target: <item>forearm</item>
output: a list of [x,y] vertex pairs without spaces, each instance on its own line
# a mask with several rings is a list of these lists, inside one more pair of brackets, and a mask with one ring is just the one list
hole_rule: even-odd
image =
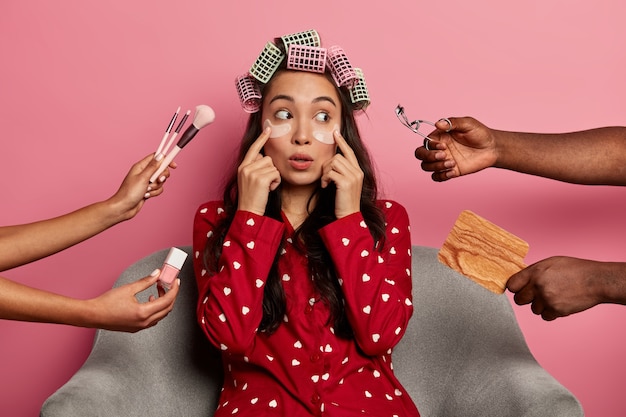
[[495,166],[502,168],[572,183],[585,184],[626,185],[626,127],[606,127],[577,132],[558,134],[542,134],[510,132],[493,130],[496,141],[497,160]]
[[626,305],[626,263],[622,262],[602,262],[597,271],[598,275],[595,286],[599,294],[601,302],[606,303],[619,304]]
[[0,227],[0,271],[19,266],[51,255],[83,241],[126,219],[123,211],[118,208],[116,203],[107,200],[102,202],[95,203],[70,213],[54,218],[27,224],[11,226]]
[[411,296],[411,279],[410,274],[411,262],[410,249],[411,245],[409,229],[408,216],[403,208],[392,208],[398,203],[388,202],[391,208],[386,211],[387,230],[385,243],[381,251],[375,250],[372,236],[368,229],[361,226],[363,218],[359,212],[338,220],[320,229],[320,235],[333,260],[338,277],[341,277],[341,287],[344,294],[346,313],[354,332],[355,339],[364,353],[374,356],[382,354],[397,344],[402,337],[413,311]]
[[86,327],[95,327],[95,324],[90,322],[91,313],[89,301],[80,300],[29,287],[0,277],[0,319],[63,324]]
[[[251,346],[263,314],[264,285],[281,242],[284,230],[284,224],[270,218],[239,210],[236,214],[225,237],[217,271],[214,275],[206,271],[201,258],[194,258],[194,266],[199,292],[197,315],[202,329],[210,342],[219,348],[226,346],[232,352],[241,352]],[[194,220],[194,252],[202,252],[206,243],[206,236],[214,231],[212,225],[216,224],[215,214],[221,206],[212,203],[201,207]]]

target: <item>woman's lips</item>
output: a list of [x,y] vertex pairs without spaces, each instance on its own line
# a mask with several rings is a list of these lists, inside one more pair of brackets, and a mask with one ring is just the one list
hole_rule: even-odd
[[303,170],[307,169],[311,166],[313,162],[313,158],[311,156],[304,154],[294,154],[289,158],[289,162],[291,166],[295,169],[299,170]]

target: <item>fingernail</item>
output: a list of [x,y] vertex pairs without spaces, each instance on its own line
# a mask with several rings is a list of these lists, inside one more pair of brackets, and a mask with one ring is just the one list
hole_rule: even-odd
[[164,157],[165,156],[161,153],[160,153],[155,157],[157,158],[155,158],[157,162],[161,161]]
[[166,176],[162,175],[164,176],[162,176],[159,178],[159,182],[164,182],[166,180]]
[[161,270],[157,268],[157,269],[154,270],[150,275],[150,276],[154,277],[159,275],[160,271]]
[[144,194],[144,199],[146,199],[150,198],[150,193],[148,192]]
[[178,277],[177,282],[178,286],[182,285],[181,284],[181,281]]
[[437,123],[441,122],[445,122],[447,124],[447,128],[445,130],[446,132],[450,132],[452,129],[452,124],[449,119],[445,118],[440,118]]
[[150,186],[147,187],[147,192],[150,192],[152,189],[152,187]]

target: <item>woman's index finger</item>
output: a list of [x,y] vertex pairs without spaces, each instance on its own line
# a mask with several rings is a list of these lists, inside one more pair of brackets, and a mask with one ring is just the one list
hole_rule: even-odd
[[263,147],[269,138],[270,137],[271,129],[270,127],[266,127],[261,134],[257,139],[251,146],[245,156],[243,162],[246,163],[251,163],[256,160],[256,156],[260,154]]
[[342,152],[345,158],[352,163],[358,166],[359,164],[355,154],[351,147],[347,143],[339,131],[335,129],[334,135],[335,140],[339,148]]

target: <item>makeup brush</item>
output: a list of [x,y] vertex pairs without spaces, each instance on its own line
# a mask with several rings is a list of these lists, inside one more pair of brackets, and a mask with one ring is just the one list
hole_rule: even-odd
[[192,124],[183,133],[174,149],[162,160],[160,165],[156,172],[150,177],[150,183],[153,183],[159,176],[169,165],[184,146],[188,144],[201,129],[213,122],[215,118],[215,114],[212,108],[206,105],[197,105]]
[[157,157],[161,153],[166,142],[167,137],[168,137],[181,109],[180,105],[172,117],[169,123],[165,133],[156,152],[155,153],[155,157]]
[[[167,143],[162,149],[160,153],[161,157],[165,155],[166,155],[177,136],[180,132],[191,112],[192,111],[188,110],[187,111],[179,123],[174,132],[172,136]],[[157,159],[159,156],[159,154],[157,154]]]

